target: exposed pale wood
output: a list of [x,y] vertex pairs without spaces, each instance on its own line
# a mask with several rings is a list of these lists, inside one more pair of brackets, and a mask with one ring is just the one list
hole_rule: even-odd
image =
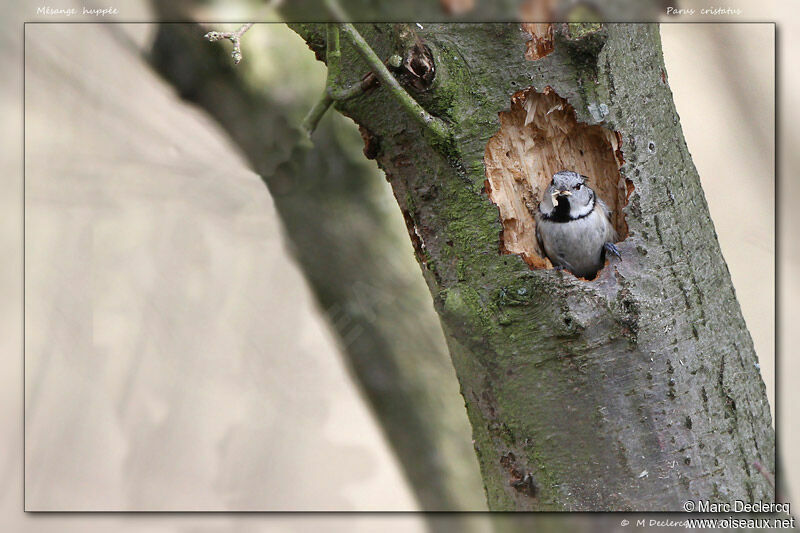
[[526,44],[525,58],[531,60],[537,60],[547,55],[552,52],[554,48],[553,33],[552,23],[523,23],[522,27],[524,31],[530,34],[531,38]]
[[619,171],[623,161],[619,134],[598,125],[588,125],[577,121],[573,107],[548,86],[541,93],[532,88],[519,91],[512,96],[510,110],[499,113],[501,128],[487,143],[485,157],[487,192],[499,209],[503,227],[501,242],[504,252],[520,254],[531,268],[553,268],[539,249],[535,237],[535,213],[539,202],[553,175],[560,170],[572,170],[589,177],[589,184],[612,211],[612,219],[621,241],[627,236],[627,227],[622,210],[630,192]]
[[554,0],[525,0],[519,8],[519,16],[523,22],[522,29],[532,37],[526,43],[525,58],[531,60],[537,60],[551,53],[554,49],[553,24],[549,22],[535,22],[554,20]]

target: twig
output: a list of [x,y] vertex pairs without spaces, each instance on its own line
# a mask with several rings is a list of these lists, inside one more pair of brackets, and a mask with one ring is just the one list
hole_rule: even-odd
[[344,100],[356,96],[364,91],[363,82],[347,89],[339,89],[336,83],[340,70],[340,61],[339,34],[338,27],[334,24],[327,24],[326,53],[327,73],[326,86],[321,97],[308,113],[301,124],[303,131],[310,137],[315,130],[320,120],[335,100]]
[[[351,23],[341,22],[348,18],[336,0],[325,0],[326,8],[333,19],[340,22],[339,27],[345,36],[371,68],[373,73],[388,89],[392,95],[400,104],[414,119],[440,139],[445,140],[450,137],[450,130],[444,122],[431,115],[418,103],[411,96],[398,82],[377,55]],[[329,28],[328,37],[329,43],[333,42],[336,52],[328,55],[329,81],[339,74],[338,30],[333,34]],[[334,59],[334,68],[331,72],[330,59]],[[329,87],[333,87],[329,82]]]
[[344,35],[356,49],[372,69],[372,71],[388,89],[392,95],[411,116],[424,127],[428,129],[437,137],[442,140],[448,139],[450,135],[449,129],[444,122],[431,115],[417,102],[413,99],[392,74],[352,24],[348,23],[341,23],[340,28]]
[[301,127],[309,137],[314,132],[320,120],[333,102],[333,98],[326,89],[321,98],[311,109],[303,121]]
[[343,101],[362,94],[377,83],[375,75],[370,72],[358,83],[350,87],[344,88],[339,87],[337,81],[341,70],[340,63],[341,54],[339,44],[339,30],[337,24],[327,23],[326,53],[327,73],[326,87],[320,99],[309,112],[301,125],[303,130],[309,136],[313,133],[322,117],[334,101]]
[[326,39],[326,53],[327,75],[326,83],[328,92],[334,99],[338,99],[336,95],[338,91],[337,83],[341,70],[340,61],[341,57],[339,33],[338,24],[330,23],[326,25],[327,34]]
[[229,39],[233,44],[233,49],[232,56],[235,64],[238,64],[242,59],[242,55],[240,45],[240,39],[255,23],[247,23],[242,25],[239,29],[233,32],[227,32],[211,31],[205,34],[204,38],[211,42],[215,42],[222,39]]
[[370,72],[358,83],[350,87],[345,88],[339,87],[338,81],[341,71],[340,61],[341,57],[339,33],[339,29],[337,24],[329,23],[327,26],[327,33],[326,42],[327,48],[326,52],[327,78],[326,82],[328,95],[336,101],[343,101],[358,96],[370,88],[376,85],[377,81],[374,73]]

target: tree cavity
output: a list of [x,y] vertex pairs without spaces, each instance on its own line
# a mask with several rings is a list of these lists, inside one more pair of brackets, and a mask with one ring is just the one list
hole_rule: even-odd
[[621,241],[627,237],[628,231],[623,210],[632,191],[632,184],[621,176],[619,169],[624,162],[621,149],[622,139],[620,134],[599,125],[590,125],[577,121],[574,108],[549,86],[539,93],[532,87],[512,94],[510,110],[499,112],[500,130],[488,141],[485,151],[486,191],[491,201],[498,206],[503,229],[500,238],[500,252],[520,255],[531,269],[549,269],[553,266],[538,247],[535,235],[535,214],[543,193],[557,171],[572,170],[589,177],[589,184],[612,212],[612,220]]

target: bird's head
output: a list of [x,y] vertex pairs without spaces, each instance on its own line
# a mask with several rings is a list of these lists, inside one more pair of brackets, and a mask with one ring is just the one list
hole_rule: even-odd
[[594,206],[594,192],[586,183],[588,178],[574,171],[564,170],[554,174],[551,182],[544,194],[540,206],[543,213],[550,214],[557,210],[562,213],[568,214],[571,219],[589,214]]

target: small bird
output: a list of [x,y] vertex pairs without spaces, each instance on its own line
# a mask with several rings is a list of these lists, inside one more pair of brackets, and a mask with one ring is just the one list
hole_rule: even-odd
[[554,174],[551,183],[545,192],[535,215],[536,225],[536,236],[539,247],[556,268],[565,268],[575,275],[588,279],[593,279],[604,264],[607,251],[621,258],[618,250],[614,243],[617,239],[617,234],[610,220],[610,211],[606,205],[586,183],[589,178],[573,171],[563,170]]

